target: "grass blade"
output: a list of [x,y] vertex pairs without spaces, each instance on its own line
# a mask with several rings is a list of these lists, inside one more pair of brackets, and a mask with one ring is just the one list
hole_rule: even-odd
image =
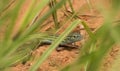
[[36,70],[42,63],[50,54],[57,46],[71,31],[82,21],[78,20],[75,20],[62,34],[54,41],[52,45],[50,45],[50,46],[44,53],[36,62],[30,69],[29,71],[36,71]]

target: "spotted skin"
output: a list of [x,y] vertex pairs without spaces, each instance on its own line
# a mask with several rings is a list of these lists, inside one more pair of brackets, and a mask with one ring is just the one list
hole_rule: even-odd
[[[83,37],[80,33],[74,32],[75,33],[71,33],[58,45],[62,46],[66,46],[65,45],[74,43],[79,41],[83,39]],[[50,40],[47,39],[40,42],[43,44],[50,44],[54,41],[52,40],[48,39]],[[55,36],[55,40],[57,37],[59,36]]]

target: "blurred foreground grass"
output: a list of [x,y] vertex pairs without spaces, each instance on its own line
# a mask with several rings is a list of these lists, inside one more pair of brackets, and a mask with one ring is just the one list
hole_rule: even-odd
[[[21,62],[26,58],[28,58],[33,50],[39,45],[39,41],[45,38],[49,38],[49,34],[45,32],[46,33],[36,32],[36,31],[40,26],[41,28],[44,21],[45,21],[52,15],[54,20],[56,31],[58,31],[61,26],[60,27],[56,27],[60,25],[59,24],[57,19],[57,15],[56,13],[60,7],[64,6],[65,2],[68,2],[73,13],[73,14],[68,20],[64,21],[67,22],[73,18],[77,15],[77,12],[75,12],[72,6],[71,0],[61,0],[58,2],[55,1],[57,0],[50,0],[52,1],[46,0],[41,1],[37,6],[36,4],[37,0],[32,0],[28,9],[27,12],[23,12],[26,14],[22,17],[20,24],[21,22],[20,28],[14,36],[13,33],[14,27],[17,21],[17,19],[19,15],[19,11],[21,10],[22,6],[25,2],[24,0],[0,0],[0,26],[1,27],[0,29],[2,30],[4,29],[5,31],[1,37],[2,37],[0,40],[0,71],[2,71],[17,63],[17,62]],[[85,22],[81,20],[76,18],[66,30],[60,35],[58,39],[55,40],[56,43],[53,42],[53,43],[48,50],[47,49],[44,53],[29,70],[32,71],[36,71],[36,70],[50,54],[61,41],[79,24],[82,24],[89,35],[90,36],[89,38],[83,46],[79,56],[77,60],[72,64],[69,65],[62,69],[62,71],[79,71],[84,68],[84,71],[95,71],[99,70],[100,65],[104,57],[108,52],[110,49],[114,47],[114,45],[119,45],[120,43],[120,23],[118,22],[114,22],[119,14],[120,8],[120,1],[118,0],[110,0],[111,2],[111,8],[109,11],[105,10],[104,6],[100,5],[97,7],[99,11],[100,11],[104,18],[104,22],[102,26],[94,33],[91,32],[91,31]],[[34,21],[36,17],[49,2],[53,2],[51,6],[51,8],[46,14],[39,19],[37,21],[33,22]],[[31,24],[32,23],[31,27],[27,25]],[[116,63],[118,61],[115,61],[115,65]],[[7,26],[4,28],[2,27]],[[86,0],[88,1],[90,0]]]

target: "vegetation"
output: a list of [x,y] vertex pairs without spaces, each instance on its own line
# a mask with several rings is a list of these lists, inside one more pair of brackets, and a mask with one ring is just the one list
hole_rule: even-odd
[[[97,7],[99,11],[100,11],[104,18],[104,22],[102,26],[93,33],[88,26],[86,22],[78,18],[77,18],[79,11],[77,13],[72,6],[71,0],[61,0],[58,2],[55,0],[42,0],[37,6],[36,4],[36,0],[31,0],[31,2],[29,8],[28,7],[27,12],[23,12],[26,14],[22,17],[20,24],[19,29],[15,34],[13,32],[19,15],[19,11],[20,11],[22,7],[25,2],[25,0],[0,0],[0,25],[1,32],[2,34],[0,40],[0,69],[1,71],[8,68],[13,65],[19,62],[23,62],[25,60],[30,57],[31,53],[39,44],[37,41],[40,41],[46,38],[50,38],[49,36],[50,34],[46,32],[39,32],[38,29],[41,30],[41,26],[42,27],[44,22],[52,15],[54,20],[55,30],[55,35],[57,32],[61,27],[63,25],[69,21],[74,18],[74,19],[72,22],[64,31],[53,43],[35,63],[36,64],[33,64],[29,70],[30,71],[36,71],[36,70],[50,54],[61,41],[79,24],[82,24],[89,35],[89,39],[83,45],[82,50],[80,50],[80,54],[78,58],[74,63],[67,66],[60,71],[80,71],[80,69],[84,68],[85,70],[86,71],[95,71],[99,70],[100,65],[104,57],[108,52],[110,49],[114,47],[114,45],[119,45],[120,43],[120,37],[119,39],[120,33],[120,26],[119,19],[116,23],[116,17],[119,13],[120,9],[120,0],[110,0],[111,4],[111,8],[109,11],[105,9],[105,7],[100,4]],[[62,25],[59,25],[59,22],[57,16],[57,10],[65,6],[66,3],[68,3],[72,11],[72,13],[70,14],[68,14],[68,19],[66,19]],[[46,5],[47,5],[50,4],[50,7],[51,9],[43,15],[43,16],[36,20],[36,17],[38,17],[38,15]],[[88,8],[91,8],[91,3],[90,5],[89,0],[86,0],[88,3],[90,7]],[[117,64],[117,61],[115,61],[115,64]],[[118,60],[120,57],[120,56],[118,56]],[[4,31],[1,30],[5,29],[4,30]]]

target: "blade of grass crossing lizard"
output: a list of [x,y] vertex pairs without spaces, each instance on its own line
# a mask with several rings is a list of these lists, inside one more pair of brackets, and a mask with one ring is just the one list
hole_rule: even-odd
[[43,54],[36,62],[34,65],[33,63],[33,65],[30,69],[29,71],[36,71],[36,70],[44,61],[50,54],[58,45],[72,30],[81,22],[80,20],[76,20],[72,23],[71,24],[59,37],[54,41],[53,42],[51,46],[50,44],[50,46]]

